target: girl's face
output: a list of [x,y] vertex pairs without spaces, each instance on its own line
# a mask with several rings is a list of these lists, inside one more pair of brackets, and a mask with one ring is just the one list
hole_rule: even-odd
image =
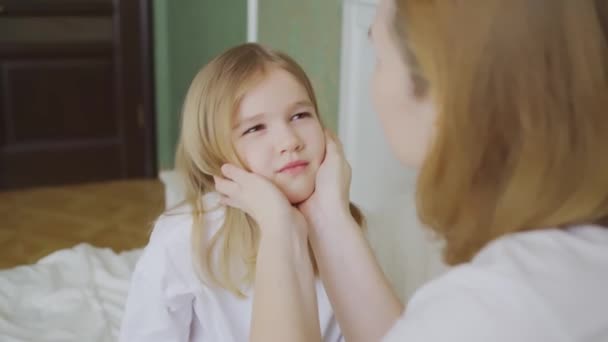
[[433,135],[436,115],[433,105],[427,96],[421,99],[416,97],[411,72],[396,42],[396,34],[391,29],[396,11],[394,0],[382,0],[379,4],[375,20],[370,30],[370,37],[376,56],[376,62],[372,79],[372,95],[374,104],[388,141],[396,157],[405,165],[417,167],[423,162]]
[[232,133],[232,140],[239,157],[251,171],[266,178],[276,185],[286,196],[291,203],[295,204],[305,200],[314,192],[316,175],[325,153],[325,135],[313,105],[304,87],[288,72],[278,68],[270,70],[260,82],[244,95],[237,113]]

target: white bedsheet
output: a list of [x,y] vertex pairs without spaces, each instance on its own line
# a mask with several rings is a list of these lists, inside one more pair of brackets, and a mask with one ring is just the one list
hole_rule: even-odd
[[0,271],[0,341],[5,342],[21,341],[60,342],[95,342],[116,341],[128,289],[130,277],[141,250],[135,250],[118,254],[109,249],[100,249],[87,244],[81,244],[69,249],[61,250],[48,255],[35,264]]

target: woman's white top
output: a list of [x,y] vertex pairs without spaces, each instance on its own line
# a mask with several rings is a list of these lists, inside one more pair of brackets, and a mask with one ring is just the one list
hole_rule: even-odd
[[581,226],[564,230],[552,229],[512,234],[499,239],[486,246],[470,263],[455,267],[444,275],[422,287],[414,294],[403,315],[384,339],[385,342],[437,342],[442,341],[461,342],[564,342],[569,341],[592,342],[608,342],[608,229],[596,226]]

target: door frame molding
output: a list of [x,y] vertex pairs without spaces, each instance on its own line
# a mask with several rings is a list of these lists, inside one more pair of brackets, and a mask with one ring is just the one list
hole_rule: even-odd
[[157,116],[156,99],[156,86],[154,48],[154,11],[153,0],[140,0],[141,4],[140,9],[142,13],[140,25],[141,25],[141,44],[143,61],[142,66],[143,70],[142,79],[143,84],[142,89],[143,93],[142,98],[145,124],[144,133],[145,137],[144,139],[146,152],[145,163],[145,177],[154,178],[158,176],[158,166],[156,133],[157,125],[156,120]]
[[259,12],[258,4],[258,0],[247,0],[247,42],[258,42],[258,10]]

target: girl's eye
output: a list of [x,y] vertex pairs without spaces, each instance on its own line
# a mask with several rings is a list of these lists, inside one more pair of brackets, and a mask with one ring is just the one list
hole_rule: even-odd
[[303,112],[301,113],[295,114],[292,118],[292,120],[297,120],[313,116],[308,112]]
[[264,127],[262,124],[258,124],[246,130],[242,135],[245,135],[256,132],[265,128]]

